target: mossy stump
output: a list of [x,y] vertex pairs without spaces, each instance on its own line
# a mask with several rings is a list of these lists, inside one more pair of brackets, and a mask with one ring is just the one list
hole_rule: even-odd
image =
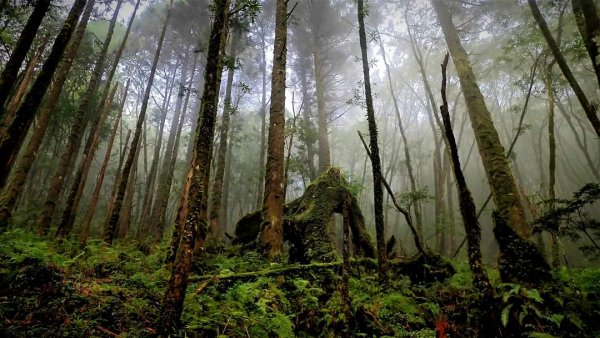
[[[284,239],[289,245],[289,261],[294,263],[327,262],[336,260],[336,254],[327,229],[329,221],[334,213],[341,214],[344,196],[348,196],[350,205],[349,209],[350,225],[355,253],[370,257],[375,257],[375,249],[366,230],[364,219],[356,198],[349,189],[349,184],[337,168],[330,168],[316,180],[308,186],[303,196],[285,205],[284,210]],[[241,244],[245,246],[253,246],[259,234],[263,221],[260,209],[246,215],[240,219],[236,225],[235,236],[232,241],[235,244]]]

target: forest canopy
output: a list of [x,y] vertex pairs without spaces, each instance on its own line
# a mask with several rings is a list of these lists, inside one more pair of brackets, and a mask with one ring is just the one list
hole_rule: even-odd
[[5,337],[355,337],[579,337],[600,335],[600,80],[600,2],[596,0],[398,0],[0,0],[0,336]]

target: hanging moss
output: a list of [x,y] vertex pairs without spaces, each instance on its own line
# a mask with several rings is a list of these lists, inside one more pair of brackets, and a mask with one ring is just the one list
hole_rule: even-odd
[[[284,212],[284,239],[289,243],[289,260],[293,262],[306,263],[314,261],[320,261],[325,262],[334,260],[336,256],[327,229],[327,225],[333,213],[342,213],[342,205],[344,194],[350,196],[350,226],[352,230],[352,237],[357,253],[370,257],[374,257],[375,251],[369,235],[366,231],[364,219],[357,200],[352,194],[345,179],[338,168],[330,168],[311,184],[307,188],[303,196],[285,205]],[[236,225],[234,244],[251,245],[255,242],[263,222],[260,210],[245,215]]]

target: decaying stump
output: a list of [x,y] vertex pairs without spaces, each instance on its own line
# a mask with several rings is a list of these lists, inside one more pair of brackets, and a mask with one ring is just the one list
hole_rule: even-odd
[[[308,186],[303,196],[285,205],[284,210],[284,238],[289,244],[289,262],[307,263],[315,261],[327,262],[335,259],[336,255],[327,230],[327,224],[334,213],[342,213],[344,195],[348,194],[350,225],[355,253],[370,257],[375,257],[375,249],[365,227],[365,222],[357,200],[349,190],[348,183],[337,168],[330,168],[316,180]],[[255,242],[263,222],[260,211],[255,211],[245,216],[236,224],[234,244],[251,244]]]

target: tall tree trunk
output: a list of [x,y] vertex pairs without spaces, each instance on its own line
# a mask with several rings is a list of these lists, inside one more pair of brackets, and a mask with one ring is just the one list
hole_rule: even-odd
[[456,141],[452,129],[446,96],[446,71],[449,55],[446,54],[442,66],[442,87],[441,92],[443,104],[440,108],[446,137],[450,149],[454,173],[459,192],[459,203],[468,244],[468,254],[469,266],[473,276],[474,285],[480,296],[480,308],[481,322],[478,324],[483,332],[478,333],[482,336],[491,336],[494,322],[490,322],[494,305],[493,292],[489,279],[483,266],[480,247],[481,235],[481,229],[477,218],[475,205],[471,194],[467,186],[466,181],[461,168]]
[[599,84],[600,86],[600,58],[599,43],[598,39],[600,38],[600,18],[598,14],[598,9],[592,0],[571,0],[572,7],[576,20],[577,25],[587,50]]
[[[158,168],[160,161],[160,155],[162,147],[162,143],[167,114],[169,109],[173,85],[175,81],[176,71],[175,71],[165,93],[160,119],[159,126],[157,132],[152,161],[145,183],[145,190],[143,198],[142,213],[140,219],[138,235],[141,236],[147,235],[149,231],[154,231],[155,229],[148,226],[150,222],[149,218],[152,208]],[[142,239],[140,236],[138,239]]]
[[[22,31],[15,47],[0,76],[0,121],[6,121],[5,114],[4,105],[14,85],[17,78],[18,72],[23,62],[24,61],[36,35],[40,25],[46,14],[52,1],[50,0],[41,0],[36,2],[34,9]],[[0,133],[0,140],[6,136]],[[80,4],[82,10],[84,4]],[[56,56],[60,59],[60,55]],[[76,22],[77,18],[73,20]]]
[[[173,173],[171,169],[171,164],[173,157],[176,157],[177,148],[175,146],[176,140],[181,130],[180,126],[184,123],[185,113],[182,109],[184,105],[183,101],[189,98],[186,94],[189,58],[189,52],[186,51],[186,55],[183,63],[181,75],[178,88],[179,88],[175,108],[175,112],[171,124],[163,161],[158,180],[154,203],[152,207],[151,216],[149,219],[150,224],[149,228],[155,235],[155,240],[160,242],[165,226],[165,219],[168,202],[169,193],[171,188]],[[195,70],[197,58],[195,58],[192,70],[192,77]]]
[[39,74],[28,93],[7,130],[6,135],[0,142],[0,187],[4,187],[7,178],[16,158],[17,153],[21,147],[25,137],[45,94],[72,35],[78,20],[85,6],[86,0],[76,0],[63,24],[62,28],[55,40],[50,53],[40,71]]
[[[128,27],[115,56],[113,63],[108,75],[103,93],[100,100],[99,108],[99,112],[93,116],[90,131],[84,147],[83,156],[77,169],[76,174],[71,186],[66,204],[59,227],[60,232],[57,232],[57,236],[63,237],[69,233],[74,225],[76,215],[78,211],[78,206],[86,184],[88,175],[100,138],[100,133],[111,107],[114,96],[114,92],[110,93],[110,87],[118,66],[126,44],[134,18],[138,8],[140,1],[138,0],[133,13],[129,21]],[[122,0],[118,0],[114,14],[109,26],[109,34],[112,34],[122,2]]]
[[536,21],[555,59],[567,81],[570,85],[582,106],[587,117],[597,135],[600,137],[600,119],[598,118],[595,106],[590,102],[571,71],[564,56],[560,50],[560,47],[554,38],[544,18],[543,17],[535,0],[528,0],[529,6]]
[[[549,211],[553,211],[555,206],[556,192],[555,194],[556,174],[556,150],[555,127],[555,91],[552,76],[552,72],[554,61],[553,61],[545,68],[544,80],[548,99],[547,103],[548,119],[548,140],[549,154],[548,171],[549,175],[548,188]],[[551,262],[554,267],[558,267],[560,264],[558,242],[554,235],[553,237],[551,255],[552,262]]]
[[[394,107],[394,111],[396,115],[398,126],[404,145],[404,149],[405,161],[410,183],[412,193],[416,196],[418,190],[416,178],[414,172],[410,155],[409,147],[404,126],[400,114],[397,100],[395,95],[390,68],[386,56],[383,42],[379,39],[379,43],[382,54],[387,76],[388,84]],[[417,229],[419,236],[423,238],[423,224],[421,210],[421,206],[419,201],[414,201],[413,204]],[[436,181],[436,188],[438,185]]]
[[317,176],[317,170],[315,169],[314,162],[315,151],[314,146],[314,138],[313,133],[314,127],[312,123],[312,108],[311,110],[312,101],[308,92],[308,82],[307,77],[309,75],[305,68],[305,63],[301,63],[300,74],[301,91],[304,103],[302,108],[303,122],[303,128],[301,128],[305,145],[306,145],[306,164],[310,181],[313,181]]
[[287,0],[277,0],[276,12],[275,35],[271,89],[270,119],[269,124],[267,158],[265,178],[265,193],[263,202],[264,222],[261,226],[260,243],[267,257],[274,258],[280,255],[283,249],[283,207],[285,202],[283,177],[284,159],[285,95],[286,68],[287,52]]
[[264,26],[261,29],[261,49],[262,53],[261,64],[262,76],[261,107],[259,113],[261,120],[259,159],[259,172],[257,193],[256,208],[254,209],[260,209],[263,207],[264,189],[264,171],[266,148],[266,92],[267,82],[266,78],[267,76],[266,47]]
[[113,188],[112,188],[109,200],[107,202],[105,214],[108,219],[112,213],[118,190],[123,165],[127,152],[128,146],[132,131],[129,128],[127,134],[124,144],[124,148],[121,152],[119,159],[118,165],[115,171],[115,177],[113,181]]
[[376,234],[379,284],[384,286],[388,284],[387,267],[387,256],[385,242],[385,231],[383,215],[383,204],[382,173],[378,142],[378,134],[373,105],[370,80],[369,61],[367,51],[367,47],[366,33],[364,21],[365,11],[363,0],[358,0],[358,13],[359,33],[364,81],[368,123],[370,140],[371,160],[373,176],[374,208]]
[[313,29],[313,57],[315,77],[317,104],[317,118],[318,140],[319,168],[319,174],[321,174],[327,170],[331,165],[331,159],[327,125],[328,124],[327,115],[325,77],[321,52],[321,46],[318,34],[319,32]]
[[47,129],[51,114],[54,110],[57,104],[64,84],[67,78],[75,58],[86,29],[87,24],[94,6],[95,0],[90,0],[87,4],[83,13],[79,24],[66,51],[54,78],[52,86],[47,99],[42,107],[38,117],[37,124],[25,148],[19,161],[16,165],[10,178],[3,190],[0,200],[0,228],[5,227],[9,220],[15,207],[17,201],[22,193],[24,184],[31,169]]
[[230,117],[234,110],[232,103],[232,93],[233,81],[235,73],[235,59],[237,54],[237,50],[241,32],[237,29],[233,29],[231,36],[231,43],[228,57],[232,59],[231,63],[228,67],[228,76],[226,86],[221,126],[220,127],[219,146],[217,152],[217,162],[213,184],[212,193],[212,202],[210,208],[209,215],[210,239],[214,241],[222,240],[223,230],[221,220],[222,216],[221,211],[221,205],[223,193],[223,183],[225,171],[226,158],[228,146],[228,137],[230,126]]
[[133,139],[131,143],[131,149],[126,161],[121,175],[119,179],[119,184],[110,216],[106,224],[104,236],[104,241],[110,245],[112,244],[119,221],[123,201],[134,164],[138,157],[138,151],[142,130],[149,101],[155,74],[163,45],[167,29],[171,16],[173,4],[173,0],[171,0],[168,8],[167,13],[161,32],[152,65],[145,91]]
[[121,119],[128,92],[130,82],[129,79],[123,92],[123,96],[121,100],[121,103],[114,120],[113,125],[109,139],[107,143],[107,147],[104,159],[99,173],[98,174],[94,190],[83,221],[82,230],[80,237],[80,240],[84,246],[88,240],[90,226],[94,215],[108,165],[110,161],[111,153],[116,135]]
[[432,0],[439,21],[456,68],[459,78],[481,157],[497,208],[501,216],[507,219],[510,225],[521,237],[526,238],[530,237],[530,230],[526,221],[524,210],[519,199],[519,195],[514,178],[504,153],[504,149],[500,141],[498,134],[477,83],[466,52],[462,46],[458,33],[452,21],[451,15],[446,3],[440,0]]
[[[133,200],[134,198],[136,184],[138,176],[137,175],[138,161],[135,161],[131,172],[131,177],[128,183],[123,203],[123,208],[121,208],[121,214],[119,220],[118,230],[117,234],[117,238],[122,239],[126,238],[132,221]],[[139,153],[139,146],[137,150]]]
[[[157,212],[158,216],[152,218],[157,221],[157,225],[159,229],[158,233],[162,236],[163,233],[168,224],[167,209],[168,209],[169,195],[174,176],[175,168],[177,162],[179,145],[188,107],[189,100],[196,70],[198,56],[196,54],[190,78],[190,82],[187,88],[187,92],[184,105],[182,111],[174,144],[172,148],[172,153],[169,165],[166,172],[166,179],[164,185],[165,190],[164,195],[159,194],[157,197]],[[167,260],[167,264],[173,263],[173,260]],[[176,252],[176,249],[171,249],[170,247],[169,251]],[[173,239],[170,244],[173,244]]]
[[[120,0],[111,20],[108,31],[100,52],[98,56],[87,87],[74,118],[68,138],[66,146],[55,172],[41,213],[37,222],[38,234],[46,234],[51,224],[56,207],[56,203],[61,193],[65,182],[65,178],[71,167],[71,163],[76,158],[77,152],[87,124],[86,118],[89,108],[94,109],[91,103],[93,96],[97,89],[102,76],[108,50],[111,41],[118,12],[120,8],[121,1]],[[93,138],[94,130],[89,131]],[[84,150],[84,157],[86,155]]]
[[36,51],[29,62],[25,70],[22,78],[17,88],[14,92],[12,96],[7,105],[6,112],[6,120],[4,121],[4,125],[0,131],[0,135],[5,135],[5,126],[9,125],[12,120],[33,77],[34,71],[46,47],[49,38],[45,38]]
[[[71,183],[71,187],[68,193],[65,208],[63,211],[61,221],[58,225],[56,233],[56,237],[60,238],[64,238],[69,235],[73,228],[79,204],[87,179],[87,174],[90,168],[94,153],[100,141],[100,127],[95,130],[90,130],[83,152],[80,165]],[[105,106],[101,108],[98,124],[103,125],[109,113],[114,101],[114,97],[118,88],[118,83],[115,83],[110,94],[110,98],[106,101]]]
[[204,87],[198,123],[199,128],[196,132],[194,150],[181,203],[180,213],[176,222],[174,232],[179,232],[179,248],[172,270],[168,286],[164,296],[159,320],[160,334],[166,336],[179,326],[194,251],[197,240],[195,235],[200,231],[206,231],[207,216],[207,208],[205,194],[206,179],[210,169],[216,116],[218,105],[218,94],[220,85],[224,54],[222,49],[226,43],[228,26],[227,24],[230,0],[215,0],[214,4],[213,21],[208,48],[207,61],[204,77]]

